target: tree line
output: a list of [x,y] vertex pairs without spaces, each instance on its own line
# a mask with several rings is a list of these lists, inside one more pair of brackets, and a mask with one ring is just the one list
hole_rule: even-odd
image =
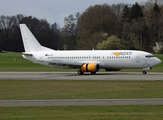
[[[61,29],[62,31],[55,31],[52,26],[48,23],[46,19],[38,19],[34,17],[28,16],[19,15],[13,16],[0,16],[0,50],[7,50],[22,51],[24,50],[22,42],[18,25],[21,23],[25,23],[31,30],[42,45],[49,47],[53,49],[75,49],[84,50],[97,49],[101,50],[106,49],[110,50],[117,49],[143,50],[150,52],[163,53],[163,0],[149,0],[142,4],[134,3],[136,4],[126,4],[122,3],[110,5],[108,4],[89,6],[82,14],[76,13],[75,15],[71,14],[64,19],[67,26]],[[69,33],[67,34],[61,34],[63,31]]]
[[[98,49],[112,49],[110,50],[117,49],[142,50],[152,52],[163,53],[163,0],[149,0],[149,1],[140,5],[136,2],[134,5],[121,3],[111,5],[107,4],[91,6],[84,11],[78,18],[78,20],[76,24],[77,26],[78,38],[80,39],[76,39],[78,43],[78,49],[93,49],[91,48]],[[158,49],[154,50],[154,47]]]
[[12,16],[6,16],[2,15],[1,17],[0,15],[0,50],[11,51],[20,52],[24,51],[24,49],[21,35],[20,31],[19,24],[24,23],[27,25],[36,38],[40,43],[41,44],[47,47],[54,49],[58,49],[58,46],[60,37],[58,33],[53,30],[52,25],[49,24],[46,19],[39,19],[35,17],[29,16],[20,15]]

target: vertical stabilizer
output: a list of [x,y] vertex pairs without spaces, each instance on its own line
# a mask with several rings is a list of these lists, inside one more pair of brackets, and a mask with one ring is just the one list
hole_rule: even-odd
[[42,46],[41,45],[34,36],[25,24],[20,24],[20,28],[23,41],[25,52],[29,52],[42,51],[50,51],[53,50]]

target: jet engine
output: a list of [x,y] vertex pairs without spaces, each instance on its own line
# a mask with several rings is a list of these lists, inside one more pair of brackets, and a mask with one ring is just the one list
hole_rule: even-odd
[[96,72],[97,72],[101,69],[100,68],[99,64],[95,63],[91,63],[87,64],[83,64],[81,67],[81,71],[84,73],[85,72],[93,72],[91,73]]

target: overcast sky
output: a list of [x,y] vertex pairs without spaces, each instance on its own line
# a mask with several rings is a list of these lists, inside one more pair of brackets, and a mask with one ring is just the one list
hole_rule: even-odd
[[55,22],[59,24],[62,28],[64,24],[64,17],[66,17],[70,15],[70,14],[74,14],[78,12],[81,13],[85,11],[89,6],[92,6],[98,4],[102,4],[106,3],[111,5],[114,4],[120,3],[133,4],[136,2],[140,3],[143,2],[148,1],[146,0],[0,0],[0,15],[7,15],[11,16],[12,15],[22,14],[26,16],[34,16],[40,19],[44,19],[45,18],[51,24]]

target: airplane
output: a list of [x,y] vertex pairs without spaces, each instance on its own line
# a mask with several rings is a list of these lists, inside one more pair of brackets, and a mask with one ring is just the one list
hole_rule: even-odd
[[59,68],[75,69],[79,69],[78,72],[79,75],[83,75],[85,71],[86,72],[90,72],[92,74],[96,74],[100,69],[104,69],[107,71],[119,71],[122,69],[143,69],[143,74],[144,74],[148,73],[146,71],[151,69],[155,66],[161,63],[162,61],[156,57],[153,56],[153,54],[144,51],[130,50],[73,50],[67,51],[61,50],[55,50],[45,47],[40,44],[26,25],[27,24],[20,24],[20,29],[24,46],[25,52],[22,52],[22,56],[26,59],[31,61],[35,63],[41,64],[47,66]]

